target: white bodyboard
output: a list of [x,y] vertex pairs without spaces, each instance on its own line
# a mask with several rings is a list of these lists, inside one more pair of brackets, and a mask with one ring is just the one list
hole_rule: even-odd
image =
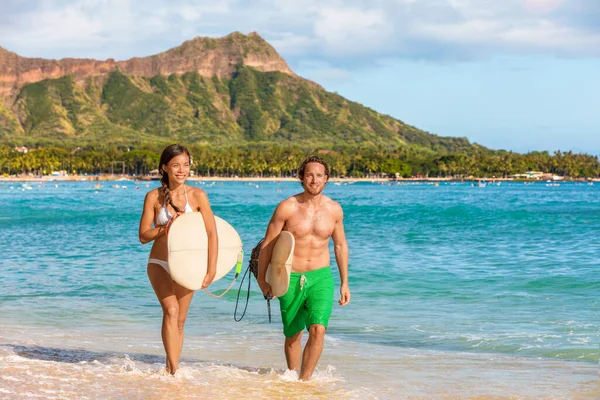
[[295,241],[294,237],[289,231],[282,231],[277,239],[273,248],[271,259],[266,274],[266,282],[270,284],[273,296],[278,297],[282,296],[288,291],[293,260]]
[[[173,280],[182,286],[192,290],[200,289],[207,271],[208,257],[208,239],[203,218],[201,212],[190,212],[181,215],[172,223],[168,235],[168,264]],[[226,275],[238,263],[238,257],[242,251],[242,241],[236,230],[228,223],[219,217],[215,217],[219,245],[218,248],[217,269],[214,282]]]

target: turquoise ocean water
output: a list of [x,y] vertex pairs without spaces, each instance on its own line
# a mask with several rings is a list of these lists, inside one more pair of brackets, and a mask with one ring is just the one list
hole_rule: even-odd
[[[197,292],[186,325],[182,375],[174,380],[162,375],[163,354],[160,339],[160,309],[147,279],[145,265],[151,245],[140,245],[136,234],[145,192],[157,186],[156,182],[115,181],[96,189],[91,182],[0,183],[0,267],[0,394],[9,397],[25,392],[50,398],[72,398],[83,390],[91,397],[126,397],[135,392],[147,398],[164,398],[173,390],[184,398],[226,396],[328,398],[465,398],[480,396],[528,398],[579,398],[598,396],[598,360],[600,337],[600,184],[562,183],[558,185],[509,183],[481,188],[462,183],[388,185],[379,183],[329,184],[324,193],[340,202],[345,212],[345,227],[350,249],[350,286],[353,300],[346,308],[335,305],[318,373],[311,384],[299,384],[285,373],[278,303],[273,303],[273,323],[268,323],[265,304],[254,280],[247,313],[241,323],[232,320],[239,284],[221,300]],[[234,226],[242,238],[246,255],[262,236],[276,203],[301,190],[296,182],[188,182],[207,191],[214,212]],[[218,293],[228,286],[232,274],[210,287]],[[338,271],[332,258],[338,296]]]

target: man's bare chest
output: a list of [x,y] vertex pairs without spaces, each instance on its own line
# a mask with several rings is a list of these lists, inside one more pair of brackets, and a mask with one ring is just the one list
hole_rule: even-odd
[[290,231],[298,239],[307,236],[315,236],[325,238],[331,237],[335,224],[333,217],[325,211],[306,211],[302,210],[287,221],[286,226],[286,230]]

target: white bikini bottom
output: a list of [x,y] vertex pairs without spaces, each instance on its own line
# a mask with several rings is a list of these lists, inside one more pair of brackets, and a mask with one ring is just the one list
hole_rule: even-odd
[[166,261],[154,258],[149,258],[148,260],[148,264],[155,264],[160,265],[170,276],[170,271],[168,266],[168,262]]

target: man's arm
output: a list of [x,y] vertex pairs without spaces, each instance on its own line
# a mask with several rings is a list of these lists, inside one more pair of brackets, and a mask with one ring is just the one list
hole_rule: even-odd
[[267,268],[271,258],[274,245],[288,218],[290,207],[286,200],[280,203],[273,214],[266,231],[265,237],[261,245],[258,263],[258,274],[257,281],[265,297],[269,296],[273,297],[270,285],[266,281],[266,276]]
[[341,287],[340,288],[340,295],[339,304],[343,306],[349,303],[351,297],[348,282],[348,246],[344,231],[343,220],[343,211],[341,206],[337,205],[338,210],[336,210],[336,222],[332,236],[336,261],[339,270]]

